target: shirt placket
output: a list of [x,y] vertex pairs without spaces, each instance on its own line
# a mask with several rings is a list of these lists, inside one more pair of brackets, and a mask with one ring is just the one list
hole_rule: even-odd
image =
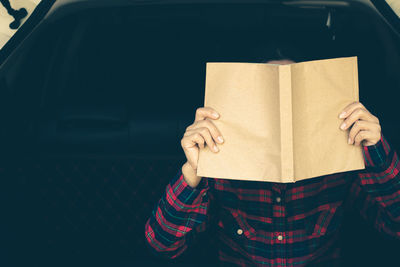
[[[286,230],[286,223],[285,225],[286,217],[286,208],[284,204],[285,202],[285,198],[286,184],[274,184],[273,189],[273,197],[272,201],[273,209],[274,229],[274,238],[276,244],[286,244],[286,237],[287,239]],[[280,247],[282,248],[276,250],[276,256],[283,260],[282,264],[285,266],[286,262],[286,253],[285,246]]]

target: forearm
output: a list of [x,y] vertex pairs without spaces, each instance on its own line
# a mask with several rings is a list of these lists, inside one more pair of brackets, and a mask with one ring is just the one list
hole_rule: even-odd
[[356,205],[360,210],[362,216],[368,220],[374,223],[375,228],[397,238],[400,238],[400,167],[398,154],[390,146],[386,139],[382,136],[380,141],[374,146],[364,147],[363,150],[366,167],[365,171],[359,173],[359,185],[353,188],[354,193],[358,196]]
[[196,188],[189,186],[183,176],[182,169],[180,169],[172,181],[168,185],[165,192],[155,207],[150,217],[147,221],[145,227],[145,233],[148,244],[160,255],[170,258],[174,258],[180,255],[189,245],[187,237],[189,233],[207,222],[208,216],[209,199],[206,193],[208,190],[208,184],[206,179],[202,179]]

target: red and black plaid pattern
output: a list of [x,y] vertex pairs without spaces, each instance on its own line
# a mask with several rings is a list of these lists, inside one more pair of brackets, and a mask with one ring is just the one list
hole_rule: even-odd
[[344,210],[350,207],[355,209],[379,231],[400,239],[400,166],[398,156],[383,136],[376,145],[363,147],[363,155],[366,168],[362,170],[332,174],[292,183],[285,184],[265,182],[241,181],[203,177],[197,188],[191,188],[184,180],[180,168],[169,184],[145,225],[145,235],[149,246],[154,252],[169,258],[175,258],[182,254],[193,241],[193,236],[209,228],[211,223],[216,224],[220,263],[244,266],[299,266],[317,264],[325,266],[340,258],[340,249],[338,241],[339,228],[343,221]]

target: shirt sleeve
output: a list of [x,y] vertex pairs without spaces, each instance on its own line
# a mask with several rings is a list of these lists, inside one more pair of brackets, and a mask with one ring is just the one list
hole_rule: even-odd
[[161,198],[155,206],[150,216],[145,225],[145,234],[146,240],[152,252],[160,256],[173,259],[182,254],[193,240],[192,235],[197,232],[204,231],[209,220],[208,212],[210,200],[208,192],[209,188],[207,178],[203,177],[201,181],[195,189],[189,186],[183,177],[182,171],[181,168],[167,186],[165,191]]
[[382,134],[380,139],[375,145],[367,146],[363,146],[363,156],[366,168],[356,173],[358,176],[352,185],[351,191],[354,202],[354,206],[358,209],[362,217],[371,223],[380,232],[385,233],[397,239],[400,239],[400,167],[398,155],[391,147]]

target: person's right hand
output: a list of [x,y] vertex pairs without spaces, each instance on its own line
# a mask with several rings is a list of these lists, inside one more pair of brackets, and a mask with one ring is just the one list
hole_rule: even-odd
[[223,143],[223,139],[221,134],[215,125],[212,121],[219,118],[219,114],[215,110],[210,107],[201,107],[196,110],[195,119],[194,123],[188,126],[181,141],[181,145],[184,151],[187,161],[182,168],[182,171],[186,180],[191,187],[196,187],[202,178],[196,175],[197,166],[199,154],[199,149],[204,148],[206,144],[213,152],[217,153],[219,150],[216,143]]

